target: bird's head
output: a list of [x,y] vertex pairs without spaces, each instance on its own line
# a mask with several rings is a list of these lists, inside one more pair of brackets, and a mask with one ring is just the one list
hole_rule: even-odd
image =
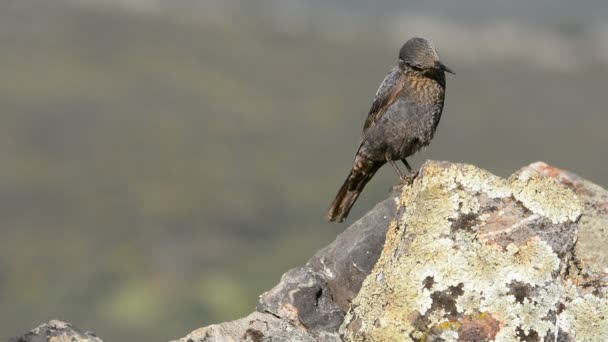
[[448,72],[454,74],[454,72],[442,63],[432,43],[427,39],[418,37],[414,37],[407,41],[400,50],[399,55],[399,62],[403,67],[408,66],[415,70],[425,73]]

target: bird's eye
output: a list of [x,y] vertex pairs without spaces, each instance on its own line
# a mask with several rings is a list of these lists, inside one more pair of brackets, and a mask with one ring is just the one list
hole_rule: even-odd
[[422,70],[426,69],[418,65],[410,64],[410,68],[411,66],[414,70],[419,71],[424,71]]

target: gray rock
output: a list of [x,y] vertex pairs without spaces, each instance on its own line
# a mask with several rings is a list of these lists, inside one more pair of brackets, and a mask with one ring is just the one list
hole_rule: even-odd
[[396,211],[397,197],[392,197],[375,206],[372,210],[338,236],[334,242],[321,250],[303,267],[292,269],[284,275],[278,285],[260,296],[257,307],[259,312],[267,312],[310,330],[317,337],[321,332],[336,333],[343,320],[344,315],[354,297],[358,292],[364,279],[370,272],[380,255],[389,223],[394,217]]
[[378,259],[382,250],[389,224],[395,217],[400,193],[392,196],[377,205],[360,219],[353,224],[337,237],[335,241],[315,254],[307,264],[311,269],[323,274],[334,302],[344,311],[348,309],[352,300],[359,291],[364,280],[371,271]]
[[77,342],[104,342],[93,333],[89,332],[83,333],[73,328],[71,324],[56,320],[52,320],[47,323],[45,323],[35,328],[29,332],[21,336],[9,338],[8,342]]
[[215,325],[212,325],[195,330],[186,336],[178,340],[171,342],[233,342],[237,341],[252,342],[285,341],[291,341],[312,342],[317,341],[304,329],[294,326],[285,320],[283,320],[269,314],[255,312],[246,317],[238,320]]

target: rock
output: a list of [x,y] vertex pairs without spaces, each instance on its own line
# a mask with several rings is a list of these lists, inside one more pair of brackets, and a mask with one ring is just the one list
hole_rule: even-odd
[[404,188],[396,220],[390,226],[382,253],[372,272],[365,280],[340,329],[346,341],[608,341],[608,302],[603,288],[584,286],[589,275],[576,271],[579,263],[574,257],[578,229],[577,224],[587,205],[575,193],[552,178],[544,176],[535,166],[524,168],[505,180],[473,166],[440,162],[427,162],[411,187]]
[[553,167],[542,162],[537,162],[530,165],[529,167],[534,170],[545,176],[552,177],[572,190],[582,200],[584,207],[584,212],[578,224],[579,231],[575,255],[595,271],[602,271],[608,273],[608,252],[605,246],[608,239],[608,191],[599,186],[588,181],[573,173]]
[[254,342],[277,341],[292,341],[313,342],[318,341],[305,330],[294,326],[287,321],[278,318],[269,314],[255,312],[246,317],[235,321],[223,323],[218,325],[212,325],[196,330],[179,340],[171,342],[232,342],[239,341]]
[[[600,271],[608,271],[608,191],[575,175],[539,162],[519,170],[506,180],[470,165],[430,161],[423,166],[419,176],[399,194],[393,194],[340,234],[333,243],[319,251],[303,266],[287,271],[276,286],[259,297],[256,311],[245,318],[201,328],[174,342],[257,341],[425,341],[608,341],[608,276]],[[27,341],[83,341],[100,342],[94,334],[77,332],[67,322],[51,321],[20,337],[14,337],[8,342]]]
[[382,202],[338,236],[334,242],[316,253],[305,266],[293,269],[283,275],[279,284],[269,291],[260,296],[257,307],[257,311],[270,313],[308,330],[317,337],[322,333],[328,334],[337,333],[352,300],[358,292],[365,277],[370,273],[380,254],[388,227],[396,212],[397,195]]
[[58,320],[52,320],[47,323],[45,323],[35,328],[29,332],[21,336],[9,338],[8,342],[104,342],[99,338],[94,333],[88,332],[83,333],[72,327],[70,323],[66,323]]

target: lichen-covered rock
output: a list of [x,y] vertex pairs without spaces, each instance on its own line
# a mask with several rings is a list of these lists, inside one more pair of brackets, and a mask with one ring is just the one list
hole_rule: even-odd
[[92,332],[87,332],[83,333],[75,329],[70,323],[66,323],[58,320],[52,320],[47,323],[45,323],[35,328],[29,332],[21,336],[9,338],[8,342],[104,342]]
[[546,177],[532,168],[524,168],[506,180],[469,165],[427,162],[411,187],[404,188],[398,217],[389,228],[383,252],[372,273],[368,276],[345,319],[341,332],[347,341],[608,341],[608,303],[600,292],[592,293],[577,285],[579,280],[568,277],[577,236],[577,223],[584,210],[584,204],[572,191],[552,178]]
[[594,270],[608,273],[608,250],[606,247],[608,240],[608,191],[597,185],[580,177],[574,173],[554,167],[542,162],[537,162],[530,165],[529,168],[534,170],[545,176],[553,178],[563,184],[574,192],[582,201],[584,205],[584,212],[578,224],[578,239],[576,247],[576,253],[577,257]]

